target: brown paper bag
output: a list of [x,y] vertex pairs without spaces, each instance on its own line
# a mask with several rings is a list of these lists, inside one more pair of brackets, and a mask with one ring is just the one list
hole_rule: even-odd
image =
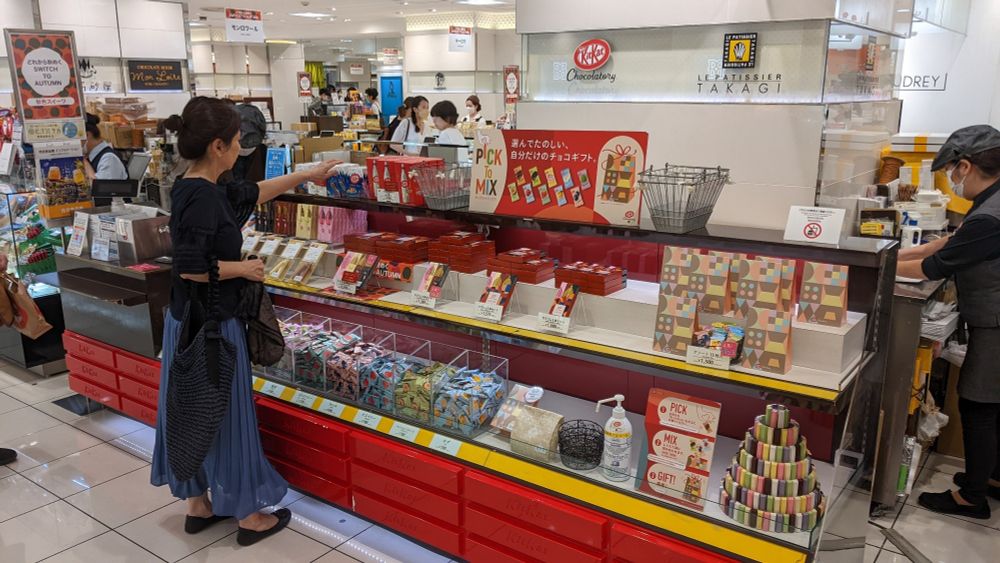
[[13,327],[27,337],[32,339],[36,339],[44,334],[52,328],[28,292],[27,287],[21,282],[8,274],[1,274],[0,278],[4,291],[12,304],[15,312]]

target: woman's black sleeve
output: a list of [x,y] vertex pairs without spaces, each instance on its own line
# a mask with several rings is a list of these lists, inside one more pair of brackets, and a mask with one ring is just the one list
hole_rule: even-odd
[[227,198],[234,211],[237,227],[242,228],[246,223],[255,210],[259,196],[259,188],[256,183],[244,181],[228,183],[226,189]]
[[215,239],[218,227],[218,214],[220,210],[217,203],[207,196],[192,202],[182,211],[176,226],[171,225],[173,240],[173,264],[179,274],[203,274],[208,272]]

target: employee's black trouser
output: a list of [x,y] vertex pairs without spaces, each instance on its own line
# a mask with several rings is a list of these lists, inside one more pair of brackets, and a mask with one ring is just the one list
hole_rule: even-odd
[[961,496],[970,503],[983,504],[987,502],[988,482],[990,478],[1000,481],[1000,403],[980,403],[960,397],[959,402],[959,411],[962,425],[966,472],[966,485],[960,489]]

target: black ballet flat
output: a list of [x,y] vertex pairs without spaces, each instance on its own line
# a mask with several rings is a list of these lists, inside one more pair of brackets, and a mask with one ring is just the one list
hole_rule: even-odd
[[0,466],[15,462],[17,458],[17,453],[14,449],[0,448]]
[[210,517],[199,517],[187,515],[185,522],[185,532],[189,534],[196,534],[217,523],[230,518],[229,516],[224,516],[214,515]]
[[252,545],[282,530],[289,524],[292,514],[288,508],[283,508],[271,513],[278,518],[278,522],[268,530],[258,531],[251,530],[240,527],[237,536],[237,543],[244,547]]

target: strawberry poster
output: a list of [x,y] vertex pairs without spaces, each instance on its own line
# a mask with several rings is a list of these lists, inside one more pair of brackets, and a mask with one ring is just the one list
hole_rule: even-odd
[[85,134],[83,108],[77,69],[74,36],[72,31],[5,30],[6,41],[17,105],[24,122],[24,141],[30,143],[83,139]]
[[644,168],[648,134],[643,132],[504,130],[482,129],[477,132],[470,210],[483,213],[599,224],[638,226],[641,207],[641,192],[637,189],[638,173]]

